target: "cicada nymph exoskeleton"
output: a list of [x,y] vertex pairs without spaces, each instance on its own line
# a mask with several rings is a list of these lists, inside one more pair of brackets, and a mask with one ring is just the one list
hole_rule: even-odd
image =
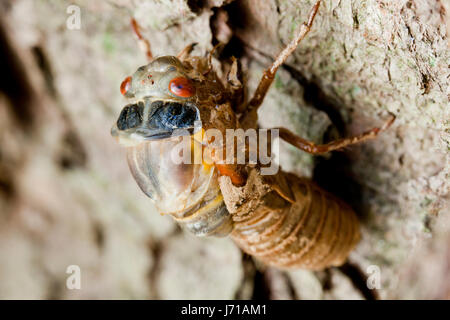
[[[227,129],[257,129],[257,112],[279,68],[310,30],[321,1],[317,1],[309,16],[289,45],[279,54],[273,63],[265,72],[253,96],[249,101],[245,101],[244,86],[238,75],[238,65],[235,59],[226,80],[222,82],[212,68],[210,56],[204,57],[190,56],[193,45],[188,46],[177,56],[164,56],[156,58],[123,81],[120,87],[122,94],[129,100],[112,129],[112,135],[127,148],[128,162],[133,176],[144,193],[153,200],[159,212],[171,215],[182,227],[199,236],[224,236],[230,234],[234,241],[247,253],[270,265],[286,268],[322,269],[329,266],[342,265],[360,238],[358,219],[353,210],[341,200],[320,188],[311,181],[279,170],[274,175],[262,175],[260,163],[249,163],[223,162],[216,152],[224,147],[224,142],[209,135],[211,131],[225,135]],[[302,150],[315,154],[323,153],[373,138],[392,123],[393,118],[381,128],[375,128],[358,136],[337,140],[321,146],[300,138],[285,128],[278,128],[280,138]],[[200,150],[201,155],[208,154],[199,161],[174,161],[181,141],[184,141],[183,157],[190,151],[188,159],[194,159]],[[144,41],[137,24],[133,19],[133,27],[140,40]],[[148,41],[146,41],[147,56],[152,57]]]

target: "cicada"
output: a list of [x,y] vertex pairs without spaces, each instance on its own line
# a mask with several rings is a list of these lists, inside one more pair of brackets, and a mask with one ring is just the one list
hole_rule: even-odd
[[[302,24],[292,41],[283,49],[263,75],[251,99],[246,100],[244,83],[241,79],[238,61],[234,60],[225,80],[220,79],[211,64],[211,54],[205,57],[191,56],[193,45],[188,46],[176,56],[152,57],[149,43],[142,37],[138,24],[132,19],[133,27],[138,37],[146,46],[151,62],[139,68],[122,82],[120,89],[129,102],[122,110],[112,129],[112,134],[127,150],[128,163],[134,178],[144,193],[153,200],[159,212],[171,215],[179,225],[198,236],[230,236],[242,250],[266,264],[282,268],[301,268],[315,270],[342,265],[360,239],[359,222],[351,207],[335,196],[317,186],[313,181],[279,170],[273,174],[263,174],[264,165],[259,161],[248,161],[256,151],[250,151],[248,137],[244,138],[232,148],[216,136],[232,130],[258,129],[257,111],[272,83],[278,69],[310,31],[321,1],[317,1],[310,12],[308,20]],[[367,131],[357,136],[337,140],[319,146],[298,136],[284,128],[275,128],[281,139],[308,153],[321,154],[373,138],[393,122],[393,116],[384,126]],[[184,153],[194,150],[184,161],[174,161],[173,155],[183,142],[186,148],[180,148]],[[256,130],[258,144],[257,150],[270,143],[273,139],[258,139],[261,131]],[[244,151],[244,162],[237,162],[235,152]],[[192,161],[198,153],[204,156],[200,161]],[[224,161],[223,153],[227,153],[227,159],[232,161]]]

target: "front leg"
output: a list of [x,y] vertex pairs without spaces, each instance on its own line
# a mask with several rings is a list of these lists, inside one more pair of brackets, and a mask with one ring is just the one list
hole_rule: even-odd
[[197,44],[198,43],[192,43],[188,45],[177,55],[177,57],[180,61],[184,61],[188,59],[190,56],[190,55]]
[[132,29],[138,40],[141,44],[146,54],[148,61],[152,61],[153,59],[153,55],[151,51],[151,48],[149,40],[144,37],[141,32],[141,27],[138,23],[135,18],[131,18],[131,23]]

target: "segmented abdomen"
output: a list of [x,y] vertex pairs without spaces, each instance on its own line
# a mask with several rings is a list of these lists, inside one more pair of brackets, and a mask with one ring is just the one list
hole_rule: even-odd
[[[295,199],[295,203],[289,203],[278,196],[278,200],[287,203],[278,207],[261,205],[255,210],[244,215],[233,215],[234,227],[232,238],[244,251],[267,264],[283,268],[299,268],[317,270],[330,266],[337,266],[343,263],[360,238],[359,225],[357,218],[353,210],[345,203],[317,186],[309,180],[300,178],[292,174],[278,173],[285,175],[286,181]],[[275,202],[272,194],[270,202]]]

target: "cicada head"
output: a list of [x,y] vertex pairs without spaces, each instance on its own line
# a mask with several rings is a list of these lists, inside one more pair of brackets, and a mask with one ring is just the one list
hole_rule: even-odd
[[140,68],[130,77],[125,78],[120,87],[121,93],[131,102],[123,108],[117,121],[112,130],[112,135],[117,138],[120,143],[126,146],[138,144],[142,141],[156,140],[165,138],[175,135],[180,135],[183,129],[184,134],[191,134],[200,129],[200,113],[197,105],[196,82],[188,76],[188,71],[177,58],[170,56],[163,56]]
[[181,63],[176,57],[165,56],[156,59],[147,65],[139,68],[131,77],[127,77],[121,84],[121,93],[130,101],[122,110],[111,132],[121,145],[127,147],[129,164],[132,174],[143,192],[152,199],[160,212],[172,215],[180,223],[198,235],[217,234],[227,234],[231,229],[231,220],[225,207],[219,187],[217,173],[214,167],[203,161],[195,162],[194,152],[202,152],[202,139],[195,139],[202,130],[202,116],[209,114],[209,95],[205,95],[204,79],[191,68]]

